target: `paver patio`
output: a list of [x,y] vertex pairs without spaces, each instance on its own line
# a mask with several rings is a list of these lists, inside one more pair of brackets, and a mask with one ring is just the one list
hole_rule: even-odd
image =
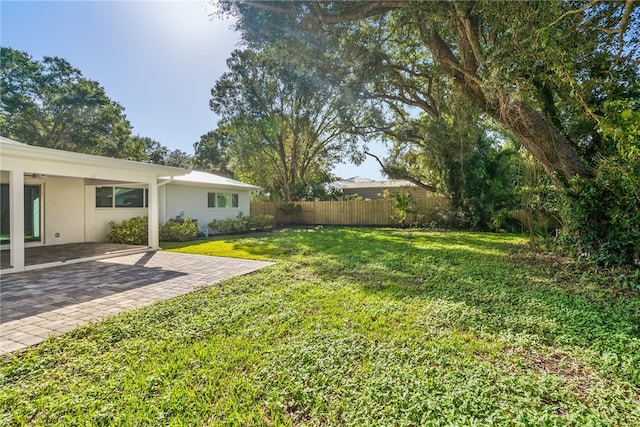
[[147,252],[35,271],[2,276],[0,296],[0,354],[14,351],[40,342],[50,335],[57,335],[93,320],[103,318],[125,310],[137,308],[194,291],[228,278],[249,273],[273,264],[269,262],[164,252]]

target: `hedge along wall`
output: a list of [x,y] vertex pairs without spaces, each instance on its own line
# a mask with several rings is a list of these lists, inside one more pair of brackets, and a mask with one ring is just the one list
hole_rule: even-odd
[[[326,201],[314,201],[292,202],[297,205],[301,208],[293,215],[289,215],[280,208],[286,206],[288,202],[251,202],[251,215],[255,216],[268,214],[274,216],[277,224],[339,225],[376,225],[381,226],[398,224],[398,220],[394,217],[398,215],[395,209],[395,201],[390,199],[382,199],[378,200]],[[422,224],[428,224],[437,208],[449,207],[450,203],[446,197],[433,195],[423,199],[417,199],[413,201],[413,207],[417,214],[409,217],[407,223],[416,221]]]

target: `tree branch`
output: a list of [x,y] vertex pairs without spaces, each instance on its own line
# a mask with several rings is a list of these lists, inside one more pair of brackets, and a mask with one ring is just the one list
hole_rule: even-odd
[[625,43],[624,40],[624,35],[628,26],[634,6],[635,0],[626,0],[624,12],[620,22],[619,31],[619,41],[620,45],[619,50],[616,56],[616,65],[620,62],[624,48]]
[[388,168],[382,161],[379,157],[371,153],[367,150],[365,150],[364,153],[369,156],[375,159],[385,174],[392,178],[401,178],[406,180],[428,191],[434,192],[438,192],[438,189],[435,187],[425,183],[405,173],[401,173],[400,171],[394,171]]
[[[309,3],[309,12],[323,24],[332,24],[343,22],[356,21],[383,14],[392,10],[405,8],[412,3],[409,1],[383,1],[353,2],[348,8],[332,13],[328,11],[326,5],[332,2],[313,1]],[[290,2],[286,3],[278,2],[268,2],[257,0],[242,0],[240,2],[249,6],[282,14],[293,17],[299,16],[299,2]],[[342,2],[337,2],[342,5],[347,4]]]

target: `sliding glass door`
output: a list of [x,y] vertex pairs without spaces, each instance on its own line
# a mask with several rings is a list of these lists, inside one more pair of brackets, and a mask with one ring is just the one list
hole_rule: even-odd
[[[40,241],[42,229],[41,210],[41,185],[24,185],[24,235],[25,241]],[[0,184],[0,243],[9,243],[10,233],[10,209],[9,184]]]

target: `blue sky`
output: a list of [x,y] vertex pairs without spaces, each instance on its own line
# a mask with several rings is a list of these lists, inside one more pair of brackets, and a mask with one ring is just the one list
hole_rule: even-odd
[[[238,47],[239,37],[229,29],[233,21],[210,16],[213,11],[212,6],[203,1],[22,1],[2,0],[0,4],[1,45],[27,52],[36,60],[41,60],[43,56],[60,56],[82,71],[84,76],[100,83],[105,89],[109,97],[123,106],[135,133],[152,138],[171,149],[180,149],[192,154],[194,144],[202,135],[216,127],[217,117],[209,108],[210,90],[220,75],[226,71],[226,60],[232,50]],[[376,179],[382,179],[375,161],[368,160],[359,167],[347,164],[338,166],[333,172],[344,178],[358,175]],[[376,152],[384,154],[381,147]]]

